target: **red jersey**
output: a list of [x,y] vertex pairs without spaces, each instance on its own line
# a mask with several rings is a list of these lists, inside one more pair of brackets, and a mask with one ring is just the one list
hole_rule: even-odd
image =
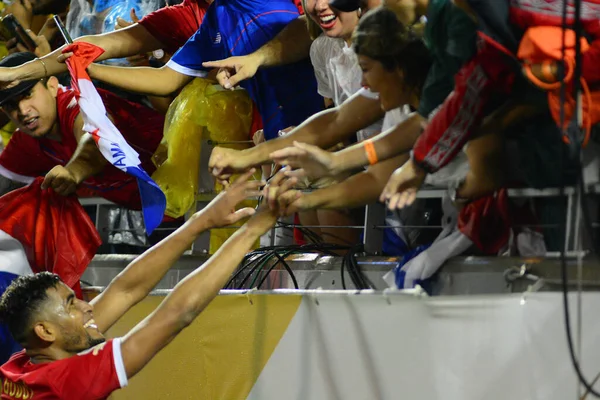
[[[50,169],[57,165],[66,165],[73,155],[77,147],[77,142],[74,135],[74,122],[80,111],[73,90],[61,88],[57,97],[57,109],[59,125],[62,138],[61,142],[45,138],[34,138],[18,130],[14,134],[6,148],[0,155],[0,174],[10,179],[26,182],[32,178],[45,175]],[[114,123],[126,140],[139,154],[142,168],[150,175],[156,170],[151,158],[161,141],[164,122],[164,116],[149,108],[123,99],[109,92],[97,89]],[[101,197],[131,209],[141,209],[141,203],[136,178],[109,164],[100,173],[83,181],[82,187],[95,196]]]
[[185,44],[190,37],[198,30],[209,6],[204,0],[184,0],[181,4],[165,7],[151,13],[142,18],[139,22],[148,32],[162,43],[165,47],[165,51],[172,54]]
[[28,356],[22,351],[13,355],[9,361],[0,367],[0,378],[1,382],[0,391],[2,400],[88,400],[105,399],[114,391],[126,386],[128,382],[126,373],[122,358],[120,339],[112,339],[80,354],[64,359],[48,363],[38,364],[33,364]]

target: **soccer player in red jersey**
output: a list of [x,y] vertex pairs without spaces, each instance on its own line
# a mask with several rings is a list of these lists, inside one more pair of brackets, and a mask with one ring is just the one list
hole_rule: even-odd
[[[257,196],[259,187],[265,182],[249,181],[253,171],[244,175],[203,210],[197,213],[182,227],[138,258],[116,277],[106,289],[89,303],[76,298],[72,290],[62,283],[58,276],[48,273],[18,277],[0,298],[0,319],[24,348],[0,368],[1,400],[27,399],[32,400],[52,399],[79,400],[105,399],[114,391],[127,385],[128,380],[139,372],[151,359],[197,317],[219,292],[253,243],[273,226],[277,215],[267,209],[244,209],[232,212],[236,205],[248,196]],[[145,298],[202,231],[232,224],[251,214],[255,215],[241,228],[205,263],[180,282],[153,313],[121,338],[105,339],[104,333],[132,307]]]

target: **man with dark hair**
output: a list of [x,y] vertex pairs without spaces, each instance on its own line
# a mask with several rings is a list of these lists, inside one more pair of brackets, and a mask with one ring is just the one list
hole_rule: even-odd
[[[27,395],[30,400],[45,399],[104,399],[114,391],[127,385],[128,379],[135,375],[163,348],[197,317],[219,292],[244,256],[258,238],[275,224],[276,214],[264,208],[255,212],[250,208],[232,212],[237,203],[250,196],[257,196],[263,182],[247,180],[253,175],[250,171],[172,234],[131,263],[101,294],[89,303],[76,298],[73,292],[56,275],[45,273],[17,278],[5,292],[0,301],[0,320],[8,325],[12,335],[21,342],[25,350],[16,354],[0,368],[2,400],[16,399],[15,394]],[[204,264],[179,283],[155,311],[123,337],[105,340],[104,333],[132,307],[146,297],[149,293],[202,231],[233,224],[250,214],[256,214],[241,228]]]
[[[63,196],[73,193],[81,183],[94,194],[131,209],[140,209],[141,202],[136,179],[108,163],[102,155],[91,134],[86,132],[75,91],[61,86],[55,76],[49,76],[41,79],[19,81],[16,85],[0,90],[0,108],[19,127],[0,156],[0,175],[12,180],[28,184],[37,176],[46,176],[43,186],[50,187]],[[149,108],[123,99],[107,91],[98,90],[109,116],[127,141],[139,154],[142,168],[149,174],[154,173],[155,167],[151,159],[162,138],[164,116]],[[0,61],[0,67],[15,67],[37,59],[34,54],[25,52],[12,54]]]

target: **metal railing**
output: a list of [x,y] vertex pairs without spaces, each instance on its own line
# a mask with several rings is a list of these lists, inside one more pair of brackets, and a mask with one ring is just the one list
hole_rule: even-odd
[[[579,194],[575,187],[567,187],[563,190],[556,188],[552,188],[540,190],[527,188],[523,189],[508,189],[508,196],[514,198],[537,198],[566,197],[567,201],[566,230],[565,241],[567,251],[572,252],[582,250],[581,215],[579,204]],[[379,203],[367,205],[365,214],[364,225],[344,226],[338,226],[334,228],[363,229],[363,241],[366,253],[379,254],[383,246],[384,230],[394,228],[394,226],[387,225],[385,219],[385,206]],[[208,169],[208,161],[215,142],[210,140],[205,140],[201,150],[200,170],[196,200],[196,206],[186,214],[186,219],[206,206],[217,194],[214,190],[215,181]],[[80,198],[81,205],[96,207],[95,218],[94,222],[104,242],[107,242],[111,229],[108,225],[108,214],[111,207],[118,207],[117,205],[101,198]],[[205,232],[194,242],[191,253],[196,254],[208,254],[210,246],[210,232]],[[418,192],[417,199],[443,199],[448,190],[439,188],[427,188]],[[586,193],[593,195],[600,194],[600,183],[586,185]],[[290,229],[298,226],[293,224],[285,224]],[[159,228],[159,230],[173,230],[176,228]],[[437,228],[431,226],[417,228]],[[275,229],[270,233],[274,236]]]

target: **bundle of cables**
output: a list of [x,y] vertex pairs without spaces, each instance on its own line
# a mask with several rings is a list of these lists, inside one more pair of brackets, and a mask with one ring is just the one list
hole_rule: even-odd
[[298,282],[292,269],[286,259],[290,256],[299,254],[314,253],[332,256],[336,256],[341,251],[347,251],[342,260],[341,273],[342,288],[346,289],[345,273],[346,269],[356,289],[375,289],[373,283],[368,280],[360,268],[355,254],[362,251],[362,245],[351,247],[322,243],[313,244],[285,246],[271,246],[261,248],[249,253],[245,256],[236,272],[225,286],[225,289],[250,289],[255,288],[260,289],[267,280],[272,271],[278,266],[284,267],[290,277],[295,289],[299,289]]
[[224,289],[241,289],[260,288],[266,281],[273,270],[279,265],[283,266],[290,276],[295,289],[299,289],[298,283],[292,270],[286,260],[286,258],[292,255],[316,252],[327,255],[335,256],[338,251],[348,250],[348,248],[343,246],[318,243],[316,244],[286,246],[271,246],[261,248],[247,254],[242,261],[238,269],[226,285]]
[[360,290],[369,289],[376,289],[375,285],[366,277],[359,265],[356,254],[364,252],[364,247],[361,243],[360,245],[356,245],[350,248],[343,258],[341,268],[341,280],[343,289],[347,289],[346,285],[344,272],[347,270],[356,289]]

